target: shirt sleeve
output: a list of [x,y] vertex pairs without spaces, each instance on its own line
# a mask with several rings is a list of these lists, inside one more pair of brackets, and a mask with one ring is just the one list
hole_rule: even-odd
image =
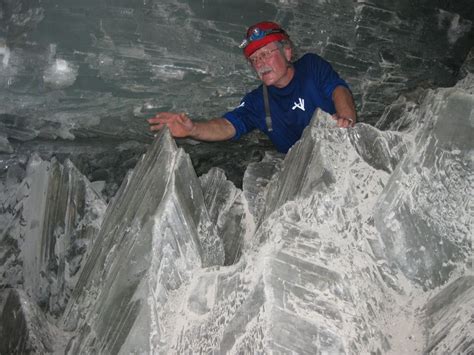
[[258,115],[256,111],[253,107],[253,102],[250,95],[248,93],[242,100],[239,106],[233,110],[226,113],[222,116],[226,119],[234,126],[236,133],[232,139],[235,140],[239,139],[244,134],[248,133],[257,128],[256,122]]
[[344,80],[340,78],[337,72],[332,68],[331,64],[319,56],[315,55],[313,63],[313,67],[316,77],[315,79],[317,84],[321,89],[324,93],[327,98],[332,100],[332,94],[334,90],[337,86],[343,86],[350,90],[349,86]]

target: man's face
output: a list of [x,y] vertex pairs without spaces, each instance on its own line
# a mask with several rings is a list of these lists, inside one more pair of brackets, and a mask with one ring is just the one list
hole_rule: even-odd
[[281,88],[285,87],[291,80],[293,76],[293,68],[288,66],[288,63],[291,58],[291,48],[287,47],[283,47],[283,55],[275,42],[271,42],[253,53],[249,58],[250,61],[257,74],[264,84],[268,86],[272,85]]

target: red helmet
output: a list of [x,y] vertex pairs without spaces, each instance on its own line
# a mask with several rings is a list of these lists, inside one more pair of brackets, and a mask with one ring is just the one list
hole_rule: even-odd
[[251,26],[247,29],[246,37],[241,44],[239,48],[243,48],[244,54],[247,58],[253,53],[260,48],[273,41],[288,40],[289,38],[286,32],[282,29],[280,25],[274,22],[264,21]]

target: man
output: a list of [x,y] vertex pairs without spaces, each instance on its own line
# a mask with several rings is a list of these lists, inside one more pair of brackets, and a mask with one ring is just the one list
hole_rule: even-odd
[[236,109],[225,114],[220,118],[216,118],[201,122],[194,122],[184,113],[162,112],[148,120],[151,131],[158,131],[166,125],[174,137],[181,138],[187,137],[205,141],[221,141],[237,138],[257,128],[268,136],[279,152],[286,153],[301,136],[304,129],[309,123],[315,110],[319,108],[333,115],[339,127],[349,127],[355,125],[356,113],[352,95],[347,85],[332,68],[330,64],[315,54],[307,54],[295,62],[291,63],[292,49],[288,34],[275,22],[260,22],[250,27],[241,46],[246,57],[262,82],[259,87],[246,95]]

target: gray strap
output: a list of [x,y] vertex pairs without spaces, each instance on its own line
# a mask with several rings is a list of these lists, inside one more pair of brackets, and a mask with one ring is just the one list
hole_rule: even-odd
[[268,89],[266,85],[264,83],[263,85],[263,94],[265,110],[265,118],[268,131],[272,131],[272,122],[271,118],[269,100]]

